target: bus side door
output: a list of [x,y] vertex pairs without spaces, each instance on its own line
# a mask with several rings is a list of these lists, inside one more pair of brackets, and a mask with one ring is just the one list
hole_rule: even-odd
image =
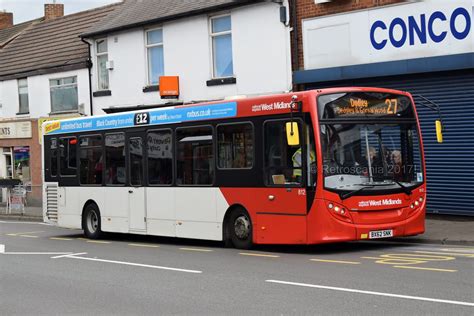
[[138,132],[127,133],[127,146],[129,171],[128,180],[129,178],[128,190],[129,228],[131,232],[142,232],[146,231],[146,205],[144,172],[145,160],[144,161],[145,143],[142,133]]

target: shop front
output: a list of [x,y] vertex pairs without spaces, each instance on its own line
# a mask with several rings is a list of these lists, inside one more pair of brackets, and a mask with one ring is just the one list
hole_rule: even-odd
[[[23,120],[21,121],[0,121],[0,179],[19,179],[26,190],[26,201],[29,206],[41,206],[41,149],[38,140],[37,121]],[[1,203],[6,203],[6,188],[1,188]]]
[[[414,94],[422,129],[426,158],[428,192],[427,209],[429,213],[437,213],[474,216],[473,198],[474,192],[474,72],[474,33],[473,20],[474,0],[440,1],[410,2],[373,9],[302,20],[304,69],[294,73],[294,83],[301,89],[314,89],[339,86],[373,86],[391,88],[407,91]],[[421,95],[440,105],[444,126],[444,140],[442,144],[437,143],[434,122],[437,118],[437,114],[421,105],[423,99],[417,95]]]

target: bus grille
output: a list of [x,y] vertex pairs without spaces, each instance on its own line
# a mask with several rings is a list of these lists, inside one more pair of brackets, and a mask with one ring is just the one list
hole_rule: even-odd
[[47,186],[46,189],[46,214],[47,218],[51,221],[56,222],[58,221],[58,188],[55,186]]

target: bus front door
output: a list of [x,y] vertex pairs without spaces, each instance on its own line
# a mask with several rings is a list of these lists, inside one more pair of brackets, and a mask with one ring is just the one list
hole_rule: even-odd
[[141,133],[131,133],[127,135],[128,143],[129,183],[128,196],[129,206],[128,204],[129,212],[129,228],[130,232],[146,232],[146,204],[144,176],[144,154],[145,150],[143,137]]

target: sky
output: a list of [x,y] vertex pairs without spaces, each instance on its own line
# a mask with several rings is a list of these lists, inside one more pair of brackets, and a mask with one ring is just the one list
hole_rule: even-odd
[[[44,3],[53,3],[53,0],[0,0],[0,11],[12,12],[14,17],[14,24],[17,24],[26,21],[41,17],[44,15]],[[116,2],[120,2],[120,0],[56,0],[56,3],[60,3],[64,4],[65,15],[101,6]]]

